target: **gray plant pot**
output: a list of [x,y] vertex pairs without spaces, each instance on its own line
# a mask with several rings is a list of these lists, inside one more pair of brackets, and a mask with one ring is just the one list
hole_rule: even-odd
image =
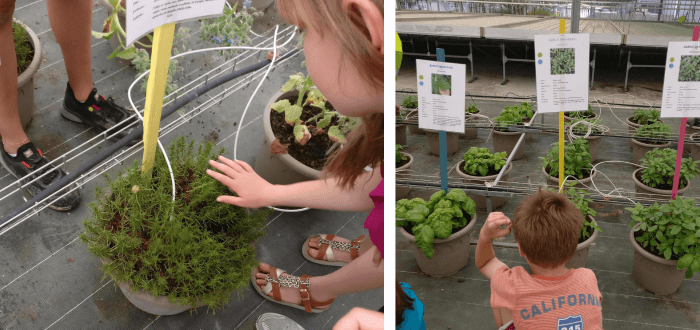
[[[590,246],[594,242],[598,235],[598,231],[594,230],[593,234],[587,239],[583,242],[577,245],[576,253],[573,258],[566,263],[566,268],[584,268],[586,265]],[[593,222],[594,224],[598,224],[592,216],[588,216],[589,221]]]
[[[410,176],[408,172],[412,164],[413,164],[414,158],[409,154],[401,152],[402,155],[408,157],[409,161],[408,163],[400,167],[396,168],[396,180],[403,180]],[[396,185],[396,200],[406,198],[411,191],[411,187],[402,185]]]
[[403,124],[396,124],[396,144],[402,145],[403,146],[407,145],[407,125]]
[[[406,115],[406,120],[409,121],[413,121],[418,122],[418,109],[410,109],[401,107],[405,110],[403,110]],[[408,132],[411,134],[424,134],[425,130],[418,128],[420,127],[416,124],[417,125],[407,125],[408,127]]]
[[[690,136],[691,141],[693,138],[692,136],[698,133],[700,133],[700,127],[696,126],[691,126],[693,127],[686,127],[686,136]],[[693,147],[693,145],[689,144],[684,144],[684,153],[692,153]],[[686,141],[687,143],[687,138]]]
[[433,277],[442,277],[454,275],[461,269],[468,264],[470,248],[470,235],[477,220],[476,213],[474,217],[466,227],[451,235],[446,239],[435,239],[433,243],[434,253],[433,258],[428,259],[423,252],[415,243],[415,237],[409,233],[401,226],[399,229],[400,234],[410,241],[410,245],[416,259],[418,265],[424,273]]
[[[636,132],[636,130],[642,126],[643,126],[632,121],[633,116],[626,118],[626,122],[627,122],[630,135],[634,135]],[[632,148],[633,148],[633,146],[632,139],[629,139],[629,147]],[[659,119],[658,121],[663,121]]]
[[[581,179],[574,179],[570,178],[565,181],[565,187],[568,187],[568,183],[569,183],[575,180],[577,182],[573,187],[585,189],[587,186],[591,187],[591,180],[597,176],[597,171],[592,171],[591,175],[587,178]],[[557,177],[550,176],[543,166],[541,170],[543,174],[547,177],[547,181],[549,186],[554,188],[558,188],[559,184],[559,178]]]
[[[439,131],[431,130],[425,130],[428,140],[431,154],[439,156],[440,154],[440,150]],[[447,155],[455,154],[458,150],[459,133],[447,132],[446,133]]]
[[[671,200],[672,190],[657,189],[648,186],[641,181],[641,171],[644,169],[638,169],[633,172],[632,178],[634,182],[635,186],[635,194],[636,199],[654,199]],[[683,188],[678,190],[677,196],[682,196],[685,192],[689,190],[691,185],[689,181],[687,186]]]
[[272,109],[268,106],[286,97],[298,95],[298,91],[291,91],[285,93],[279,92],[275,93],[268,101],[266,108],[263,112],[263,126],[264,140],[257,156],[253,167],[256,173],[269,182],[273,184],[290,184],[304,181],[315,180],[320,176],[321,172],[305,165],[298,161],[288,154],[279,155],[270,153],[269,149],[272,142],[276,139],[272,130],[270,122],[271,114]]
[[[492,130],[493,134],[492,138],[493,140],[494,152],[506,152],[509,157],[522,133],[518,132],[503,132],[496,130]],[[515,152],[513,159],[514,160],[522,159],[524,156],[524,140],[520,146]]]
[[[690,155],[694,162],[700,160],[700,144],[691,144],[689,148],[690,152]],[[691,135],[691,140],[700,140],[700,133],[696,133]]]
[[644,158],[647,152],[653,149],[662,149],[670,147],[671,142],[667,142],[663,144],[652,144],[644,143],[634,138],[629,140],[632,144],[633,152],[633,163],[640,165],[641,163],[641,159]]
[[658,295],[669,295],[677,291],[683,282],[685,275],[685,270],[677,270],[677,260],[668,260],[645,251],[634,238],[634,231],[639,225],[638,223],[630,232],[629,238],[634,250],[634,257],[633,276],[636,282],[646,290]]
[[[457,174],[462,177],[465,184],[475,184],[482,185],[486,182],[492,182],[496,180],[497,175],[483,176],[474,176],[466,174],[464,171],[465,160],[462,160],[457,167]],[[477,210],[483,211],[487,210],[487,205],[486,207],[487,200],[486,196],[468,194],[468,197],[474,200]],[[504,205],[508,199],[504,197],[491,196],[492,211]],[[507,181],[510,173],[513,169],[514,165],[511,162],[501,178],[501,182]],[[505,183],[499,183],[498,187],[504,187],[508,185]]]
[[34,56],[31,63],[23,73],[18,76],[18,88],[17,92],[18,102],[18,111],[22,127],[26,128],[29,124],[33,116],[35,110],[34,93],[34,77],[41,66],[43,52],[41,43],[37,35],[25,23],[13,18],[13,21],[22,25],[26,29],[28,40],[31,44],[34,50]]
[[[571,112],[565,112],[565,117],[564,115],[565,121],[566,122],[570,122],[575,120],[575,118],[570,117],[567,115]],[[594,116],[589,120],[593,120],[597,118],[599,116],[594,112],[593,111]]]
[[[459,134],[459,138],[464,139],[473,139],[477,137],[478,132],[478,128],[465,128],[465,133],[463,134]],[[469,122],[473,123],[478,121],[481,117],[473,117],[473,120],[471,114],[466,114],[465,112],[465,122]],[[480,114],[479,110],[476,114]]]

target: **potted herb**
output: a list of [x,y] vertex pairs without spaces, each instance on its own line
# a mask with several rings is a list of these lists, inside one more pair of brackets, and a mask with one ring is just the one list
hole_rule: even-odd
[[[636,129],[644,125],[653,123],[657,121],[661,121],[660,116],[660,111],[653,109],[643,109],[639,108],[634,111],[633,116],[626,118],[630,135],[635,135]],[[633,144],[631,140],[629,142],[629,147],[632,148]]]
[[598,213],[588,205],[593,201],[588,196],[588,192],[584,190],[574,188],[574,183],[570,183],[568,189],[563,189],[563,192],[572,203],[578,208],[582,215],[584,220],[577,247],[575,256],[565,264],[567,268],[582,268],[586,266],[589,249],[591,245],[597,237],[598,233],[603,231],[599,228],[594,218]]
[[[410,95],[403,99],[402,102],[403,114],[405,115],[405,119],[412,122],[418,122],[418,103],[416,95]],[[419,128],[417,124],[415,125],[408,125],[408,132],[412,134],[422,134],[426,132]]]
[[634,207],[625,209],[631,212],[630,234],[629,238],[635,251],[633,273],[634,279],[645,289],[659,295],[668,295],[677,291],[685,278],[690,278],[696,273],[700,271],[700,240],[697,236],[697,232],[700,227],[697,220],[700,216],[700,209],[694,202],[693,198],[678,198],[660,206],[658,202],[646,207],[638,202]]
[[265,140],[259,152],[254,165],[255,172],[272,184],[288,184],[317,179],[325,165],[328,154],[346,142],[346,135],[361,124],[360,118],[347,117],[336,112],[333,107],[314,86],[313,80],[302,73],[297,73],[291,77],[282,88],[269,99],[263,118],[263,128]]
[[592,109],[591,105],[589,103],[588,108],[588,110],[582,111],[573,111],[565,112],[565,121],[568,122],[579,120],[595,120],[597,119],[597,115]]
[[[676,159],[676,149],[667,148],[665,149],[653,149],[649,151],[641,161],[642,168],[633,172],[632,178],[635,184],[635,190],[637,199],[641,198],[664,199],[670,199],[672,194],[672,189]],[[681,162],[679,189],[677,193],[679,196],[686,192],[690,187],[690,180],[698,176],[698,161],[694,161],[689,158],[683,158]]]
[[468,263],[470,246],[470,234],[476,222],[475,203],[461,189],[453,189],[448,193],[442,190],[433,194],[427,202],[420,198],[415,198],[410,200],[404,199],[397,201],[396,211],[397,225],[402,236],[409,240],[412,249],[417,262],[423,272],[434,277],[450,276],[456,273]]
[[[469,123],[473,123],[477,122],[479,117],[472,116],[476,114],[480,114],[480,111],[474,103],[470,103],[465,109],[465,121]],[[465,128],[465,134],[459,134],[459,137],[466,139],[472,139],[477,137],[478,128]]]
[[[521,105],[511,106],[506,106],[499,116],[493,119],[494,121],[493,139],[494,149],[495,152],[505,152],[509,155],[513,150],[522,133],[518,132],[510,132],[507,128],[513,125],[521,125],[531,119],[534,114],[533,110],[527,102],[523,102]],[[524,155],[524,148],[522,144],[515,152],[513,159],[521,159]]]
[[656,121],[656,122],[644,125],[638,128],[635,134],[635,138],[631,139],[633,146],[633,160],[635,164],[640,164],[640,161],[648,151],[658,148],[666,149],[670,146],[671,142],[667,141],[652,140],[655,138],[669,139],[671,136],[670,129],[668,125],[660,121]]
[[38,37],[27,25],[13,17],[12,29],[16,55],[17,57],[17,73],[18,85],[17,83],[18,111],[22,127],[26,128],[32,119],[35,108],[34,95],[34,78],[40,67],[42,60],[42,46]]
[[[502,168],[506,163],[506,152],[492,153],[486,148],[471,147],[463,156],[463,160],[457,165],[457,174],[462,177],[464,183],[482,185],[486,182],[493,182]],[[477,210],[486,210],[486,196],[476,195],[468,195],[476,204]],[[507,198],[493,196],[491,198],[492,210],[500,207],[507,202]],[[509,175],[513,168],[512,162],[505,171],[500,181],[507,181]]]
[[[395,162],[396,174],[396,179],[398,180],[405,179],[409,177],[408,172],[410,168],[413,163],[413,157],[409,154],[400,151],[404,148],[400,145],[396,143],[396,158]],[[407,197],[411,190],[411,186],[396,185],[396,199],[398,200]]]
[[[565,145],[564,156],[564,177],[572,176],[575,177],[566,179],[566,182],[575,181],[577,187],[583,188],[583,185],[589,185],[591,179],[595,177],[597,173],[591,170],[591,157],[589,151],[588,141],[580,137]],[[545,157],[539,157],[543,160],[540,168],[547,178],[550,184],[558,187],[559,183],[559,148],[558,142],[553,144],[553,148],[549,151]]]
[[[578,137],[583,138],[588,141],[589,146],[589,150],[591,157],[591,162],[594,162],[597,158],[597,154],[601,141],[603,137],[602,135],[603,131],[595,126],[592,126],[590,133],[595,135],[584,136],[589,133],[588,125],[584,124],[585,123],[590,123],[595,125],[599,125],[599,119],[595,118],[593,119],[575,119],[566,123],[567,130],[572,130],[573,135]],[[583,121],[584,123],[578,123]]]
[[264,222],[270,210],[248,213],[245,209],[216,202],[216,197],[229,193],[228,188],[205,173],[209,161],[224,151],[214,152],[212,143],[195,149],[193,142],[187,143],[181,137],[170,147],[169,155],[176,180],[176,199],[172,200],[171,177],[164,157],[158,152],[151,176],[145,176],[137,163],[113,180],[108,178],[109,186],[107,190],[96,188],[97,199],[91,205],[92,214],[84,223],[86,231],[79,236],[92,254],[102,260],[104,275],[112,278],[130,302],[145,312],[158,315],[172,315],[204,305],[211,309],[219,308],[226,304],[234,291],[240,291],[248,285],[250,270],[257,265],[254,242],[263,235]]

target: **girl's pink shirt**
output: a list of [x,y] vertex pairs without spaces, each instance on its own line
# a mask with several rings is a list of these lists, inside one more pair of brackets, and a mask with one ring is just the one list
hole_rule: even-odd
[[383,254],[384,240],[384,197],[383,174],[383,165],[381,168],[381,173],[382,179],[378,185],[369,195],[374,203],[374,207],[371,211],[366,220],[364,226],[369,232],[369,237],[373,243],[381,253],[382,258],[384,258]]

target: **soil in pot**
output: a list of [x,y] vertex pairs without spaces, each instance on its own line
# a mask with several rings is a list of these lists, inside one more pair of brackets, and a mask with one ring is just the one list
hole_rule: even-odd
[[[576,253],[573,258],[566,263],[566,268],[582,268],[586,266],[589,249],[591,245],[597,237],[598,233],[593,227],[589,227],[588,230],[589,237],[585,240],[579,235],[579,241],[577,246]],[[589,220],[596,224],[597,224],[593,218],[589,216]]]
[[[633,174],[633,180],[635,184],[635,197],[638,199],[654,199],[671,200],[672,190],[672,185],[668,184],[660,185],[654,188],[650,187],[643,183],[641,173],[643,169],[637,169]],[[679,188],[676,196],[682,196],[690,188],[690,184],[686,181],[681,181],[678,185],[684,188]]]
[[[279,113],[276,111],[271,111],[270,116],[270,122],[272,130],[275,136],[283,146],[287,145],[287,153],[292,157],[303,164],[316,170],[322,170],[325,165],[327,159],[326,152],[335,143],[325,134],[318,135],[311,132],[312,136],[304,146],[296,142],[293,131],[294,127],[286,123],[284,113]],[[302,114],[300,120],[305,121],[321,113],[321,109],[309,104],[304,104]],[[298,95],[286,98],[290,103],[295,104],[298,99]],[[331,125],[337,125],[339,120],[336,115],[331,121]],[[330,111],[335,111],[330,103],[326,101],[326,108]],[[313,129],[315,129],[315,123],[312,123]]]
[[[569,183],[575,180],[577,181],[574,187],[579,188],[586,188],[586,186],[591,186],[590,180],[596,177],[597,172],[593,172],[593,174],[588,170],[583,169],[584,177],[579,179],[568,178],[565,183],[565,186],[568,186]],[[549,175],[550,167],[549,166],[541,169],[543,173],[547,176],[548,185],[554,188],[558,188],[559,184],[559,180],[558,176],[556,177]]]
[[643,234],[642,230],[635,232],[635,230],[639,225],[638,223],[630,232],[630,241],[635,251],[634,256],[633,276],[636,282],[646,290],[658,295],[669,295],[677,291],[682,284],[685,277],[685,269],[677,270],[677,264],[678,257],[675,253],[671,255],[671,260],[667,260],[650,251],[651,244],[644,248],[635,239]]
[[647,140],[639,140],[634,138],[629,140],[632,144],[633,152],[633,163],[640,165],[641,163],[641,159],[644,158],[647,152],[653,149],[660,148],[666,148],[670,147],[671,142],[667,142],[659,144],[657,143],[653,143]]
[[[425,130],[429,142],[430,152],[431,154],[439,156],[440,154],[439,132],[432,130]],[[458,150],[458,143],[459,137],[458,133],[446,132],[447,155],[455,154]]]
[[[493,137],[492,135],[494,150],[494,152],[506,152],[509,157],[522,133],[518,132],[500,131],[495,129],[492,131]],[[515,152],[513,159],[514,160],[522,159],[524,156],[524,141],[520,146]]]
[[[489,168],[489,171],[486,176],[476,176],[470,175],[464,172],[464,167],[465,161],[461,161],[457,167],[457,174],[463,178],[463,182],[467,184],[474,184],[483,185],[484,182],[494,182],[499,172],[493,168]],[[467,194],[475,202],[477,210],[482,211],[487,210],[487,200],[486,196]],[[508,199],[504,197],[491,196],[492,211],[504,205]],[[502,176],[500,181],[507,182],[509,174],[515,166],[511,163]],[[507,183],[499,183],[498,186],[507,187]]]

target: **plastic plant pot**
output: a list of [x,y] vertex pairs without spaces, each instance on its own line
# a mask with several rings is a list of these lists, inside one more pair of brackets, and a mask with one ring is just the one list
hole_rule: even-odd
[[[586,188],[586,186],[591,186],[591,180],[595,178],[597,174],[597,171],[593,171],[589,177],[580,179],[568,178],[565,183],[565,188],[571,181],[576,181],[574,187],[579,188]],[[543,174],[547,177],[547,181],[549,186],[554,188],[558,188],[559,184],[559,180],[558,176],[556,177],[549,175],[547,170],[543,167],[541,170]]]
[[[634,135],[636,132],[636,130],[642,126],[643,126],[632,121],[633,116],[626,118],[626,122],[627,122],[630,135]],[[632,148],[633,148],[633,143],[631,138],[629,141],[629,147]],[[660,119],[656,121],[662,121]]]
[[27,34],[28,40],[31,44],[34,51],[33,59],[30,64],[23,73],[18,76],[18,88],[17,92],[18,102],[18,111],[22,127],[26,128],[29,124],[33,116],[35,110],[34,93],[34,77],[38,71],[41,65],[43,52],[41,43],[38,37],[25,23],[13,18],[13,21],[22,25],[25,29]]
[[[463,178],[463,182],[467,184],[484,185],[484,182],[493,182],[498,175],[480,176],[473,176],[465,173],[464,170],[465,161],[463,160],[458,164],[456,173]],[[487,210],[487,197],[480,195],[473,195],[467,194],[475,202],[477,210],[482,211]],[[508,200],[508,198],[503,197],[491,196],[492,211],[504,205]],[[501,182],[507,181],[510,173],[515,166],[511,162],[501,178]],[[498,186],[503,187],[508,185],[500,182]]]
[[[413,121],[417,122],[418,120],[418,109],[413,109],[403,108],[404,113],[406,113],[406,120],[409,121]],[[418,125],[407,125],[408,127],[408,132],[411,134],[423,134],[427,131],[420,129]]]
[[[439,131],[431,130],[425,130],[428,140],[431,154],[439,156],[440,154],[440,150]],[[458,150],[459,133],[447,132],[446,133],[447,155],[455,154]]]
[[646,153],[651,150],[659,148],[662,149],[670,147],[671,142],[667,142],[662,144],[655,144],[645,143],[633,138],[629,140],[632,144],[633,152],[633,162],[636,164],[641,165],[641,159],[645,157]]
[[[582,268],[586,266],[588,255],[589,249],[592,243],[594,242],[598,235],[598,231],[594,229],[593,234],[589,238],[582,242],[577,245],[576,253],[573,258],[566,263],[566,268]],[[589,221],[590,221],[597,225],[597,223],[593,217],[588,216]]]
[[407,125],[403,124],[397,124],[395,125],[396,129],[396,144],[402,145],[403,146],[407,145]]
[[[509,157],[522,133],[520,132],[502,132],[497,130],[493,130],[493,137],[492,135],[494,150],[495,153],[500,152],[506,152]],[[515,152],[512,160],[518,160],[524,158],[524,140],[519,147]]]
[[[638,169],[631,175],[635,185],[635,191],[636,199],[652,199],[671,200],[672,193],[672,189],[659,189],[650,187],[641,181],[641,171],[644,169]],[[677,196],[681,196],[687,191],[688,191],[691,185],[690,182],[683,188],[678,190]]]
[[[459,134],[460,139],[473,139],[477,137],[478,132],[478,128],[465,128],[465,133],[463,134]],[[472,117],[470,113],[465,113],[465,122],[469,123],[473,123],[477,122],[481,118],[477,117]],[[479,110],[476,114],[480,114]]]

